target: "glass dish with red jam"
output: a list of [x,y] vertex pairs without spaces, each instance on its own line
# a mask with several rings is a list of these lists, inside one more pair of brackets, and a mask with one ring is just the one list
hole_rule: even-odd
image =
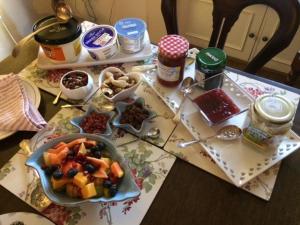
[[211,126],[211,125],[215,125],[225,121],[235,115],[239,114],[241,111],[240,109],[233,101],[222,89],[218,88],[209,91],[191,100],[199,109],[201,114],[206,122]]
[[131,133],[133,133],[137,135],[141,134],[145,127],[145,122],[148,121],[156,116],[156,113],[150,110],[145,107],[145,103],[143,98],[137,98],[136,100],[129,102],[118,102],[116,103],[117,115],[113,120],[112,122],[115,127],[122,128],[126,130]]

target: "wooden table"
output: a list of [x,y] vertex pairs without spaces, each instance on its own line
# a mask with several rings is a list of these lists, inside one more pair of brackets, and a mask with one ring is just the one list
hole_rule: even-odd
[[[274,190],[271,198],[269,202],[260,199],[214,176],[179,159],[177,159],[169,174],[142,222],[143,225],[187,225],[191,224],[214,225],[284,225],[299,225],[300,221],[300,153],[299,151],[283,160]],[[17,211],[23,211],[39,213],[18,198],[2,187],[0,187],[0,214]],[[35,133],[25,132],[19,132],[14,135],[4,140],[0,141],[0,168],[19,150],[18,144],[22,139],[31,137]],[[42,100],[39,110],[47,121],[60,109],[60,105],[65,103],[62,100],[58,106],[52,106],[53,96],[41,90]],[[268,80],[238,71],[241,74],[300,94],[300,90],[293,88]],[[300,134],[300,112],[298,108],[293,129],[298,134]],[[228,68],[229,70],[236,71],[235,69]]]

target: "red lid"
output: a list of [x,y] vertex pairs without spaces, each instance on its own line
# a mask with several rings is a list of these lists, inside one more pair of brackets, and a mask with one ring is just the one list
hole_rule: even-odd
[[168,58],[177,58],[182,57],[186,55],[189,48],[189,43],[186,38],[183,37],[178,35],[166,35],[161,38],[158,44],[159,48],[159,53]]

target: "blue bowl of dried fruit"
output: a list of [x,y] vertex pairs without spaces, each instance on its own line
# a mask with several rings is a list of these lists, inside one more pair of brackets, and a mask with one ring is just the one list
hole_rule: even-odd
[[95,203],[100,202],[104,203],[109,202],[122,201],[137,197],[141,193],[133,178],[127,162],[123,156],[119,153],[114,145],[106,138],[98,135],[88,134],[81,134],[77,133],[64,136],[51,140],[35,150],[26,162],[26,165],[34,168],[38,173],[41,181],[42,187],[47,197],[53,202],[59,205],[74,207],[80,204],[90,202]]
[[150,110],[145,107],[145,102],[143,98],[140,97],[130,102],[118,102],[116,103],[117,115],[113,120],[112,122],[113,126],[124,129],[131,133],[138,135],[143,131],[146,125],[146,122],[156,117],[156,113],[155,112]]
[[96,109],[93,105],[90,105],[86,113],[82,116],[76,117],[70,120],[70,123],[80,129],[80,133],[88,133],[105,136],[108,137],[112,134],[112,130],[110,126],[110,122],[113,117],[115,114],[113,111],[109,112],[101,112]]

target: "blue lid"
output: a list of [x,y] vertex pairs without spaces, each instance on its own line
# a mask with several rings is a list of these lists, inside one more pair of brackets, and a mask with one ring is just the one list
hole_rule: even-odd
[[139,36],[143,35],[146,29],[146,24],[143,20],[136,18],[126,18],[118,21],[117,22],[115,25],[115,29],[117,30],[118,34],[123,36],[135,39],[141,37]]
[[92,48],[100,48],[106,46],[112,42],[116,36],[114,27],[106,25],[100,25],[91,29],[85,33],[82,39],[82,42],[85,47]]

